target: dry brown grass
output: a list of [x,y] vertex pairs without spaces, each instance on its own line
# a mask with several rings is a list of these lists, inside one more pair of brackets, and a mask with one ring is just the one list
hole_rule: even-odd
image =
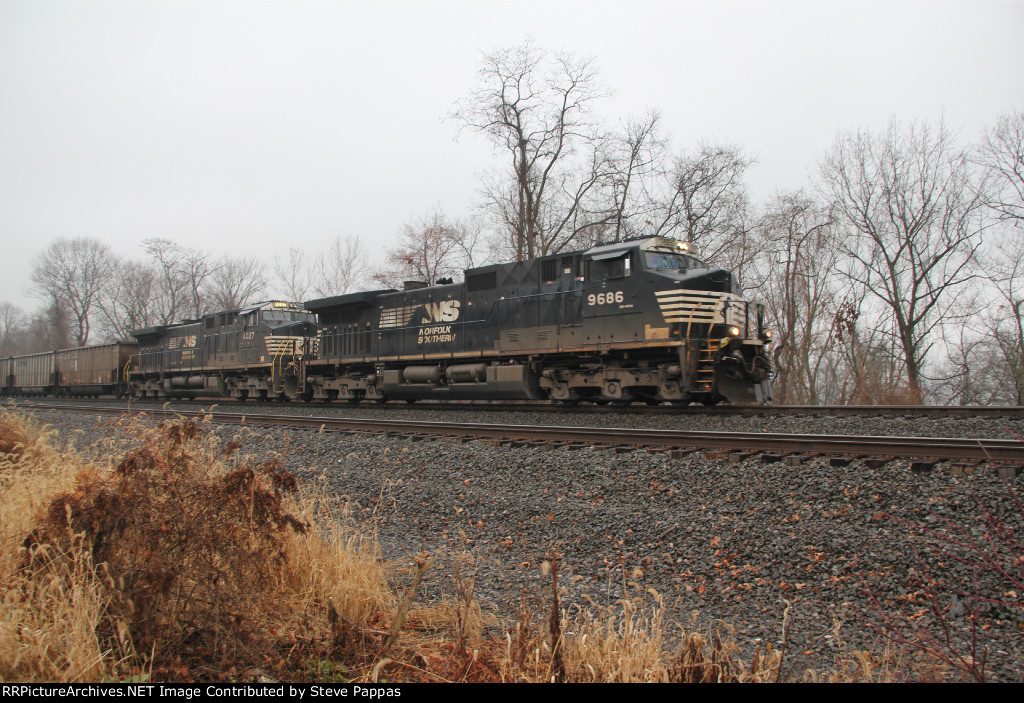
[[[678,624],[666,622],[664,599],[656,592],[650,589],[608,607],[588,608],[562,614],[559,628],[564,669],[562,680],[572,683],[687,683],[764,682],[777,680],[782,656],[769,647],[767,651],[755,650],[745,663],[732,637],[722,627],[711,636],[695,631],[687,631]],[[531,618],[524,611],[515,627],[508,633],[501,663],[502,678],[509,681],[551,681],[557,678],[552,656],[554,649],[551,632],[543,626],[540,618]]]
[[7,681],[95,681],[135,674],[142,668],[123,623],[110,612],[111,577],[105,567],[95,565],[81,537],[69,539],[63,546],[37,550],[32,565],[27,565],[23,542],[54,496],[72,492],[85,466],[81,456],[72,451],[60,452],[54,448],[54,433],[29,418],[2,412],[0,416],[0,586],[4,590],[0,613],[0,679]]
[[321,499],[297,500],[295,480],[275,457],[260,463],[238,455],[240,442],[220,443],[198,422],[183,419],[157,426],[145,420],[122,420],[111,425],[111,438],[91,453],[56,450],[52,435],[32,420],[5,412],[0,415],[0,461],[3,610],[0,614],[0,675],[4,680],[95,681],[157,676],[161,679],[243,677],[247,671],[286,673],[292,656],[327,655],[345,629],[362,633],[394,601],[374,541],[347,529],[337,519],[319,520],[330,507]]

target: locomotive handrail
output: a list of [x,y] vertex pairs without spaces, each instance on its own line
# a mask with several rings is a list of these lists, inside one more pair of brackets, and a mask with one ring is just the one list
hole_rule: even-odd
[[[685,337],[685,341],[692,341],[691,332],[694,316],[699,309],[705,304],[704,301],[699,301],[692,309],[687,320],[687,328]],[[703,339],[710,339],[710,329],[714,324],[713,318],[709,323],[709,336]],[[714,302],[714,307],[716,307],[724,301],[718,300]]]

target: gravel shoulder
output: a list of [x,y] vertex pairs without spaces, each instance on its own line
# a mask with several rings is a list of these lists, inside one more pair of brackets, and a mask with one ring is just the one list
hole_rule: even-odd
[[[482,442],[416,441],[386,436],[272,429],[244,431],[226,425],[220,431],[226,439],[239,435],[248,454],[280,453],[300,478],[350,502],[354,515],[377,531],[385,557],[403,565],[424,550],[441,556],[425,583],[430,599],[454,593],[453,564],[475,572],[477,596],[504,619],[514,619],[521,601],[548,602],[551,584],[539,566],[553,553],[559,554],[563,607],[607,606],[652,589],[663,596],[671,620],[687,625],[726,622],[749,655],[758,641],[783,645],[783,621],[789,669],[829,668],[840,646],[856,649],[876,647],[876,632],[867,624],[901,608],[921,630],[939,632],[930,605],[942,607],[957,651],[970,655],[969,639],[976,634],[995,680],[1024,680],[1024,594],[989,568],[976,571],[956,558],[972,556],[970,549],[935,552],[934,540],[916,526],[943,533],[957,527],[956,539],[984,541],[988,517],[1010,531],[1009,542],[1019,558],[1024,515],[1024,475],[1007,481],[985,466],[970,474],[956,474],[948,463],[919,474],[904,460],[873,469],[857,461],[845,467],[830,467],[825,460],[811,460],[797,467],[764,463],[757,455],[737,464],[695,453],[679,459],[640,451],[618,454],[607,450],[497,446]],[[595,416],[506,413],[499,417],[361,407],[331,413],[382,419],[446,419],[450,421],[660,427],[695,430],[939,436],[1006,437],[1024,433],[1021,422],[978,419],[867,418]],[[84,415],[41,413],[40,417],[81,448],[105,432],[106,420]],[[970,629],[971,601],[956,591],[984,593],[1011,605],[982,603],[978,630]],[[928,580],[938,581],[937,601],[926,598]],[[272,406],[250,406],[255,414]],[[319,407],[305,414],[327,414]]]

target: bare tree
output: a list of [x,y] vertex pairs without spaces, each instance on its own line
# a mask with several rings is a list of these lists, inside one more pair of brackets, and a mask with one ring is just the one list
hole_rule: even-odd
[[156,270],[158,291],[152,302],[151,313],[155,322],[166,325],[175,322],[182,314],[188,295],[188,281],[183,271],[184,252],[180,246],[170,240],[159,238],[152,238],[144,240],[144,248],[153,260]]
[[977,161],[986,170],[987,190],[984,203],[1002,220],[1011,222],[1018,228],[1024,227],[1024,113],[1014,112],[999,118],[994,128],[986,130],[983,141],[978,150]]
[[75,344],[71,330],[74,325],[72,321],[72,316],[65,304],[59,300],[51,300],[48,305],[33,315],[29,321],[20,352],[29,354],[34,353],[68,348]]
[[237,309],[250,302],[255,302],[266,292],[266,264],[255,257],[225,257],[219,262],[211,277],[210,306],[216,311]]
[[432,285],[444,278],[458,278],[464,269],[478,264],[481,246],[481,231],[478,225],[448,218],[441,210],[437,210],[403,226],[398,247],[387,252],[384,268],[373,275],[374,280],[386,286],[400,288],[404,281],[422,281]]
[[619,134],[612,135],[606,142],[605,147],[609,152],[606,159],[609,164],[609,188],[611,197],[610,240],[616,242],[651,229],[654,206],[647,182],[660,170],[667,144],[658,135],[658,127],[661,118],[658,112],[650,111],[644,117],[627,120]]
[[962,317],[958,324],[948,324],[943,327],[943,338],[947,359],[939,368],[940,376],[931,382],[934,387],[932,394],[946,403],[963,405],[1019,404],[1021,357],[1015,330],[1003,328],[1005,307],[987,300],[987,290],[975,290],[958,304],[973,313]]
[[464,127],[487,135],[496,149],[508,156],[507,170],[486,189],[487,206],[506,231],[512,253],[517,260],[558,252],[592,227],[610,222],[610,214],[598,194],[609,174],[599,131],[590,120],[590,106],[605,95],[598,86],[594,61],[569,54],[551,55],[528,40],[519,46],[499,50],[485,56],[479,73],[482,86],[462,102],[452,117]]
[[293,247],[289,249],[287,259],[274,259],[273,268],[277,281],[277,289],[283,292],[283,297],[290,301],[297,302],[304,301],[312,284],[311,277],[311,268],[307,262],[305,254],[301,249]]
[[[0,304],[0,357],[8,356],[21,353],[24,345],[24,327],[26,316],[23,310],[18,306],[3,300]],[[6,383],[5,379],[0,378],[0,384]]]
[[696,153],[689,154],[684,152],[677,156],[670,170],[665,175],[670,185],[658,203],[653,224],[655,233],[680,239],[694,244],[705,259],[724,265],[725,254],[747,230],[748,216],[748,201],[742,175],[755,161],[744,155],[741,148],[734,145],[705,142],[700,144]]
[[134,261],[120,262],[111,282],[98,302],[98,306],[102,314],[101,325],[105,336],[109,339],[128,339],[132,330],[144,328],[154,324],[151,318],[159,281],[154,267]]
[[972,185],[967,153],[956,146],[945,125],[913,124],[906,129],[894,119],[883,133],[876,135],[863,131],[840,135],[821,163],[822,188],[832,202],[835,216],[851,230],[842,247],[849,260],[843,271],[891,313],[895,348],[900,350],[908,383],[913,393],[921,394],[924,367],[932,334],[943,321],[963,284],[973,277],[970,266],[979,243],[981,229],[978,217],[980,199]]
[[994,344],[1005,372],[998,374],[1004,387],[1013,389],[1012,402],[1017,405],[1024,405],[1024,243],[1016,232],[1004,232],[1000,241],[995,244],[990,253],[983,256],[979,269],[985,273],[998,297],[996,303],[980,318],[986,338]]
[[874,309],[866,288],[856,280],[848,280],[837,305],[831,329],[830,361],[834,364],[835,374],[828,396],[828,402],[843,404],[911,404],[920,402],[919,390],[910,387],[906,379],[905,364],[892,342],[895,336],[893,316],[888,308]]
[[192,319],[197,319],[210,310],[211,302],[207,300],[208,290],[208,283],[217,272],[220,264],[211,263],[209,253],[201,250],[185,248],[180,263],[182,274],[187,282],[187,312]]
[[207,310],[206,289],[209,278],[217,268],[209,262],[210,255],[206,252],[185,247],[164,238],[151,238],[144,241],[145,250],[152,258],[156,273],[155,285],[149,317],[153,324],[171,324],[185,317],[197,319]]
[[[1024,241],[1020,238],[1024,227],[1024,113],[1014,112],[998,118],[995,128],[987,129],[976,155],[976,163],[983,169],[985,180],[982,196],[988,212],[994,215],[997,222],[990,229],[978,269],[988,279],[997,299],[981,318],[984,324],[980,331],[981,341],[973,344],[975,368],[979,357],[988,361],[989,371],[997,367],[1002,371],[997,374],[1002,386],[1012,390],[1008,402],[1024,404],[1024,251]],[[964,363],[962,373],[966,375],[969,371]]]
[[826,208],[802,192],[777,195],[769,204],[758,225],[767,244],[759,263],[766,274],[763,292],[774,335],[776,380],[773,391],[776,400],[781,403],[816,404],[822,401],[822,381],[829,368],[830,329],[837,311],[835,307],[839,284],[834,273],[839,251],[837,230]]
[[339,236],[334,239],[326,251],[318,257],[313,271],[314,283],[313,289],[315,294],[323,297],[339,295],[354,290],[364,277],[367,265],[365,248],[358,236],[343,238]]
[[47,302],[50,308],[66,310],[72,316],[73,326],[72,331],[73,343],[80,346],[88,343],[91,321],[90,316],[99,297],[111,274],[116,268],[116,259],[108,247],[98,240],[89,238],[63,239],[55,240],[42,254],[36,258],[31,276],[34,295]]

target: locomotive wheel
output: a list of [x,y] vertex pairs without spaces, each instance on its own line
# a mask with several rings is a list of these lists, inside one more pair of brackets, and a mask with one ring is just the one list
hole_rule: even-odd
[[353,405],[357,405],[361,402],[362,398],[359,396],[354,396],[347,399],[348,404]]

